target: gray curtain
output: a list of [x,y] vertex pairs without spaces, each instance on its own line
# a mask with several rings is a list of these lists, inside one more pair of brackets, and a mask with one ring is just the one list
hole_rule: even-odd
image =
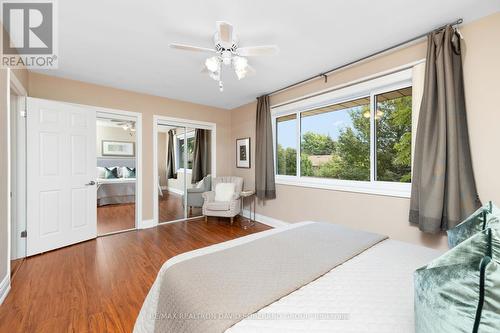
[[175,166],[174,145],[174,134],[173,130],[169,130],[168,133],[168,137],[167,158],[167,179],[176,178],[177,178]]
[[207,175],[210,173],[210,167],[211,163],[210,154],[210,131],[202,129],[195,129],[195,138],[193,156],[192,174],[192,178],[191,182],[194,184],[200,181]]
[[444,29],[429,34],[426,62],[426,71],[423,96],[420,112],[416,140],[409,219],[412,224],[418,225],[419,229],[425,232],[434,233],[450,229],[459,223],[481,205],[477,192],[472,166],[467,125],[460,44],[460,38],[450,25]]
[[256,113],[256,130],[255,177],[255,186],[256,194],[259,199],[272,199],[276,198],[275,183],[275,175],[273,153],[273,146],[272,127],[269,96],[262,96],[258,98]]

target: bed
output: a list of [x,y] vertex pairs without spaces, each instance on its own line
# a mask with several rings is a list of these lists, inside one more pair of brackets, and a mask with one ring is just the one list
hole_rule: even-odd
[[[117,178],[107,179],[97,177],[97,207],[108,205],[131,203],[135,203],[136,187],[136,178]],[[135,168],[135,158],[97,158],[98,175],[99,173],[99,168],[109,167],[107,168],[117,167],[121,168],[124,167]]]
[[[179,255],[167,261],[163,266],[144,303],[135,325],[134,332],[215,332],[238,333],[261,332],[414,332],[413,294],[413,272],[442,253],[438,251],[389,239],[383,236],[353,230],[331,224],[311,222],[301,222],[236,239]],[[251,258],[242,257],[243,264],[224,265],[233,269],[221,274],[217,268],[207,271],[185,265],[191,263],[197,266],[218,256],[224,261],[224,257],[241,256],[241,248],[246,246],[258,255],[258,247],[252,248],[253,243],[266,241],[277,245],[272,254]],[[300,279],[282,289],[289,282],[278,272],[286,272],[289,261],[302,270],[315,271],[303,280],[299,273],[290,274]],[[231,315],[241,310],[240,304],[249,302],[254,304],[242,306],[247,312],[228,320],[224,317],[214,318],[210,311],[224,309]],[[304,238],[303,242],[292,241],[288,246],[279,237],[294,230],[296,234]],[[201,291],[201,298],[192,297],[192,289],[196,290],[197,280],[202,288],[215,292],[210,296]],[[256,302],[253,297],[262,287],[268,293],[275,289],[280,290],[270,298],[264,295]],[[225,303],[226,289],[234,289],[240,299],[235,302],[230,300]],[[176,269],[187,276],[180,281],[168,279],[179,275],[170,273]],[[283,252],[291,252],[293,258],[282,257],[273,262],[281,248]],[[275,276],[270,275],[267,282],[265,265],[274,266]],[[217,278],[223,277],[219,286],[211,284],[213,274]],[[185,315],[181,318],[171,318],[172,313]],[[211,303],[222,302],[218,299],[223,299],[223,306],[215,306]],[[248,277],[248,281],[240,282],[238,273],[242,274],[241,279]],[[302,242],[309,251],[300,250]],[[224,279],[228,273],[229,287]],[[190,269],[183,272],[182,264]],[[199,313],[206,314],[212,316],[208,319]],[[308,233],[308,229],[317,228],[314,232]],[[189,282],[189,277],[194,275],[195,279]],[[323,266],[320,270],[316,270],[316,266]],[[312,264],[319,257],[318,264]],[[187,281],[190,285],[184,286]]]

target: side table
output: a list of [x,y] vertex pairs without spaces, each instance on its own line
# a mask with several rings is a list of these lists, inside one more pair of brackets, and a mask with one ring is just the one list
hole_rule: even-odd
[[[245,190],[241,192],[240,191],[241,203],[241,212],[240,214],[242,219],[241,224],[244,230],[255,225],[255,211],[256,207],[255,196],[255,191],[251,190]],[[243,210],[245,206],[244,203],[245,199],[249,199],[247,198],[251,199],[249,214],[249,218],[245,218],[243,215]],[[252,217],[252,205],[253,207],[253,220]],[[244,222],[248,222],[246,224],[242,223]]]

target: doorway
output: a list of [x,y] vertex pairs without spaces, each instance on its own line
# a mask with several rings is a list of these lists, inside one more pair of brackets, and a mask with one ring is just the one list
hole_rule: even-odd
[[155,178],[156,189],[154,195],[155,222],[160,223],[169,223],[202,217],[203,193],[211,190],[211,180],[215,175],[215,144],[216,131],[215,124],[161,117],[154,117],[154,163],[156,167]]
[[[134,205],[126,214],[134,216],[131,228],[108,229],[99,234],[105,235],[115,232],[134,229],[141,217],[142,190],[141,181],[142,153],[141,138],[142,118],[140,113],[109,109],[27,97],[26,140],[26,227],[27,231],[26,254],[28,256],[59,248],[98,237],[97,225],[98,185],[102,177],[98,177],[98,156],[105,158],[114,158],[113,165],[127,168],[127,180],[131,181],[135,173],[133,196]],[[97,134],[97,118],[120,121],[119,127],[127,127],[130,133],[136,136],[132,149],[123,142],[102,139],[98,143]],[[125,159],[134,154],[133,164],[126,164]],[[111,166],[109,172],[123,174],[125,170],[113,170]],[[98,197],[105,203],[108,197]]]
[[26,129],[25,106],[26,93],[16,80],[11,80],[10,103],[10,188],[11,195],[10,206],[10,271],[12,279],[21,266],[26,255],[26,169]]
[[136,226],[136,190],[137,186],[136,135],[136,123],[135,118],[106,114],[98,114],[96,122],[97,180],[97,235],[100,236],[113,233],[134,230]]

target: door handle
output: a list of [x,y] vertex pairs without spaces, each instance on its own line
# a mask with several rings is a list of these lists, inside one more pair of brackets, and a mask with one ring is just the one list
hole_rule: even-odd
[[92,186],[96,184],[96,182],[95,181],[91,181],[88,183],[84,185],[87,186]]

